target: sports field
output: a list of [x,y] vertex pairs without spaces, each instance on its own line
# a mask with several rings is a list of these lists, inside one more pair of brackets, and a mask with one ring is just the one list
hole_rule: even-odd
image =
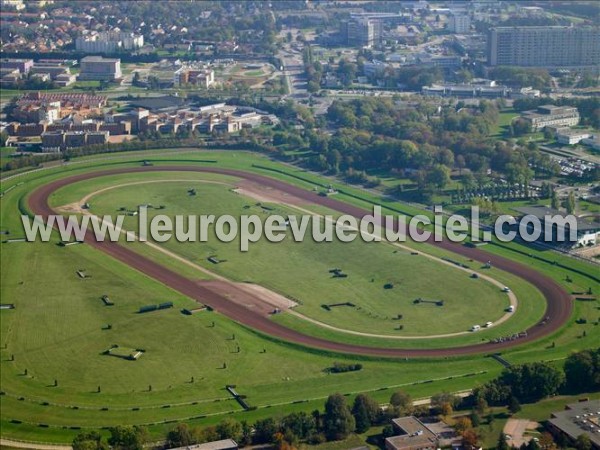
[[[405,249],[382,243],[343,242],[315,243],[309,236],[305,242],[295,243],[290,232],[284,242],[274,245],[265,239],[251,245],[249,252],[239,252],[239,242],[221,243],[212,232],[208,243],[182,243],[172,240],[163,244],[166,248],[218,274],[234,281],[255,283],[292,298],[299,304],[294,311],[338,328],[394,336],[424,336],[468,331],[472,325],[497,320],[503,316],[509,304],[507,297],[498,287],[482,279],[472,279],[469,272],[416,255]],[[111,180],[119,187],[104,191],[92,181],[86,183],[90,193],[102,191],[89,197],[91,214],[115,215],[122,206],[131,211],[141,204],[161,205],[166,209],[149,209],[149,219],[161,213],[170,216],[194,213],[224,215],[256,214],[264,218],[270,214],[302,214],[301,210],[285,205],[270,203],[257,204],[257,200],[232,192],[236,182],[202,175],[194,177],[186,174],[162,174],[164,182],[155,176],[148,179],[143,175],[115,177]],[[138,231],[138,216],[127,216],[124,229]],[[432,303],[413,304],[416,298],[445,301],[442,307]],[[342,268],[348,278],[334,278],[330,272],[331,268]],[[70,195],[58,192],[66,204],[73,203]],[[211,255],[226,262],[214,264],[207,260]],[[350,303],[355,306],[323,307],[338,303]],[[188,189],[194,189],[198,195],[189,196]],[[429,322],[435,317],[435,329]],[[81,186],[72,185],[79,192]],[[423,272],[426,276],[413,276]]]
[[[315,409],[330,392],[374,391],[375,398],[386,400],[393,386],[401,386],[416,397],[467,388],[496,375],[503,368],[484,354],[445,359],[392,359],[342,355],[286,343],[262,335],[216,312],[204,311],[185,316],[180,309],[198,307],[196,302],[87,244],[59,248],[57,235],[51,243],[2,243],[2,301],[16,304],[13,310],[0,310],[2,406],[2,436],[32,440],[66,442],[82,427],[98,428],[121,423],[148,423],[153,434],[172,426],[163,421],[217,422],[230,410],[247,420],[288,411]],[[234,244],[165,244],[166,250],[232,281],[250,281],[302,301],[295,310],[305,316],[344,329],[395,336],[464,331],[474,323],[497,319],[508,304],[506,294],[482,279],[471,279],[463,271],[386,244],[271,244],[262,241],[251,246],[248,254],[240,254]],[[250,210],[263,214],[255,199],[229,191],[239,180],[226,175],[159,172],[95,178],[65,187],[51,198],[52,207],[67,205],[103,188],[139,181],[154,183],[118,187],[89,198],[93,214],[116,214],[121,206],[131,209],[144,202],[165,206],[165,215],[199,212],[242,214]],[[363,337],[327,329],[288,313],[277,315],[275,321],[312,335],[336,341],[397,348],[436,348],[470,344],[501,332],[529,328],[544,314],[544,298],[530,283],[494,268],[488,274],[512,289],[520,303],[513,318],[495,329],[443,339],[401,340]],[[595,321],[597,302],[574,302],[574,311],[566,326],[546,337],[505,351],[504,356],[512,362],[562,358],[571,351],[589,347],[600,337]],[[129,164],[121,154],[118,158],[50,170],[3,182],[2,190],[16,186],[2,198],[2,231],[9,230],[8,239],[21,237],[19,210],[27,207],[26,196],[38,186],[65,176],[112,167],[139,167],[140,156],[133,154]],[[197,152],[168,155],[174,163],[185,159],[187,165],[208,165],[194,160],[215,159],[220,166],[260,172],[252,163],[300,173],[258,156],[236,152]],[[578,274],[537,260],[529,265],[544,272],[570,291],[600,288],[586,273],[593,274],[594,268],[572,264],[583,271]],[[130,248],[191,279],[210,280],[215,277],[138,242]],[[329,376],[324,370],[339,360],[360,361],[365,368],[358,372]],[[234,383],[257,411],[244,412],[223,388]],[[144,349],[143,355],[134,361],[102,354],[114,344],[128,350]],[[468,259],[425,244],[412,244],[421,253],[451,257],[470,265]],[[410,301],[416,297],[445,299],[443,307],[431,306],[426,314]],[[343,300],[362,307],[327,311],[320,305]],[[174,308],[138,314],[139,307],[173,301]],[[297,212],[293,205],[263,203],[282,213]],[[507,248],[489,249],[521,261],[530,261]],[[332,279],[328,270],[338,266],[350,275],[344,279]],[[269,174],[309,189],[312,185],[281,174]],[[228,262],[213,265],[206,258],[214,254]],[[159,152],[144,157],[155,155],[154,165],[167,165]],[[403,314],[404,330],[397,330],[396,314]],[[300,207],[320,213],[327,211],[307,203]],[[115,305],[107,307],[100,297],[106,294]],[[573,324],[578,317],[589,317],[586,325]],[[130,217],[127,226],[135,230],[135,218]],[[76,271],[82,270],[90,277],[80,278]],[[445,309],[432,320],[435,308]],[[190,188],[196,189],[196,196],[187,195]],[[382,288],[391,281],[394,289]],[[442,281],[433,283],[432,273]]]

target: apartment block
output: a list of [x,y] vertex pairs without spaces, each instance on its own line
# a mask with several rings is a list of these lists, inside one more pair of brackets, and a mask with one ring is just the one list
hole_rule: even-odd
[[120,50],[133,50],[144,46],[144,39],[142,35],[137,35],[132,33],[117,31],[108,31],[79,37],[75,40],[76,50],[88,53],[113,53]]
[[351,46],[362,47],[371,47],[376,44],[380,43],[382,34],[382,24],[380,20],[360,17],[351,19],[343,23],[342,33],[344,36],[347,44]]
[[471,20],[469,16],[465,14],[453,14],[449,17],[448,26],[448,30],[454,33],[459,34],[466,34],[470,32]]
[[492,28],[488,35],[488,64],[492,66],[503,66],[562,67],[575,67],[596,66],[600,65],[600,27],[581,26],[577,27],[555,26],[524,26],[522,27],[500,27]]

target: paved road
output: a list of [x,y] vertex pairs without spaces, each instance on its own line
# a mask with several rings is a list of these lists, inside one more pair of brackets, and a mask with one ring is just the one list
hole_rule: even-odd
[[[417,357],[440,357],[495,352],[536,340],[556,331],[568,321],[572,310],[572,301],[568,293],[555,281],[527,266],[502,257],[488,253],[478,248],[471,248],[447,241],[429,243],[482,263],[490,262],[493,266],[525,279],[539,289],[546,299],[546,309],[544,322],[535,325],[527,330],[527,336],[514,341],[507,341],[496,344],[482,343],[453,348],[408,349],[380,348],[336,342],[307,335],[274,322],[267,317],[247,309],[223,296],[209,290],[146,257],[140,255],[128,248],[113,242],[97,242],[90,231],[85,238],[87,243],[162,283],[201,303],[206,304],[235,321],[274,337],[307,346],[336,352],[400,358]],[[321,197],[310,191],[265,176],[236,170],[211,167],[176,166],[125,168],[86,173],[61,179],[38,188],[29,196],[29,205],[32,211],[45,217],[55,213],[48,204],[48,197],[59,188],[75,182],[103,176],[126,173],[167,171],[216,173],[234,176],[254,182],[266,187],[279,190],[307,201],[359,218],[363,217],[371,212],[329,197]]]

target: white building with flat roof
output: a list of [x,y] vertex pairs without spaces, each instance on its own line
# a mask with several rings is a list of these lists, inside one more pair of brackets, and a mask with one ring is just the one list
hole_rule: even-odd
[[75,41],[76,50],[88,53],[113,53],[119,50],[133,50],[144,46],[144,39],[143,35],[138,35],[133,33],[115,30],[107,32],[93,33],[78,37]]
[[105,58],[98,56],[87,56],[80,61],[81,71],[78,77],[78,80],[83,81],[114,81],[122,77],[121,66],[121,60],[113,58]]
[[562,128],[557,130],[556,135],[557,142],[561,144],[570,145],[574,145],[580,143],[584,139],[591,137],[591,133],[589,130],[575,129],[566,128]]
[[520,117],[530,124],[532,131],[538,131],[543,129],[547,126],[560,127],[570,127],[575,126],[579,123],[580,117],[577,107],[548,105],[538,106],[537,111],[526,111]]

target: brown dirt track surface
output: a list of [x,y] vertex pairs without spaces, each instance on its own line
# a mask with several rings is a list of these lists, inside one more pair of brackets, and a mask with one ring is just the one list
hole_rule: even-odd
[[[527,330],[527,336],[516,341],[509,341],[496,344],[482,343],[452,348],[434,349],[405,349],[369,347],[331,341],[307,335],[274,322],[267,317],[202,286],[197,283],[117,243],[95,241],[92,233],[88,231],[85,242],[158,281],[201,303],[209,305],[215,310],[237,322],[267,335],[306,346],[335,352],[400,358],[411,357],[442,357],[495,352],[536,340],[554,332],[568,321],[572,310],[572,301],[569,294],[552,279],[526,266],[503,257],[491,254],[476,248],[472,248],[446,241],[428,243],[483,263],[490,261],[493,267],[506,271],[526,280],[540,290],[547,302],[545,315],[548,319],[544,325],[537,324]],[[322,197],[313,192],[264,176],[238,170],[209,167],[175,166],[152,166],[145,167],[114,169],[77,175],[54,181],[35,190],[29,197],[29,206],[33,212],[44,217],[55,213],[48,204],[48,197],[59,188],[75,182],[103,176],[148,171],[206,172],[233,176],[259,184],[267,188],[279,190],[310,203],[317,204],[360,218],[371,212],[329,197]]]

